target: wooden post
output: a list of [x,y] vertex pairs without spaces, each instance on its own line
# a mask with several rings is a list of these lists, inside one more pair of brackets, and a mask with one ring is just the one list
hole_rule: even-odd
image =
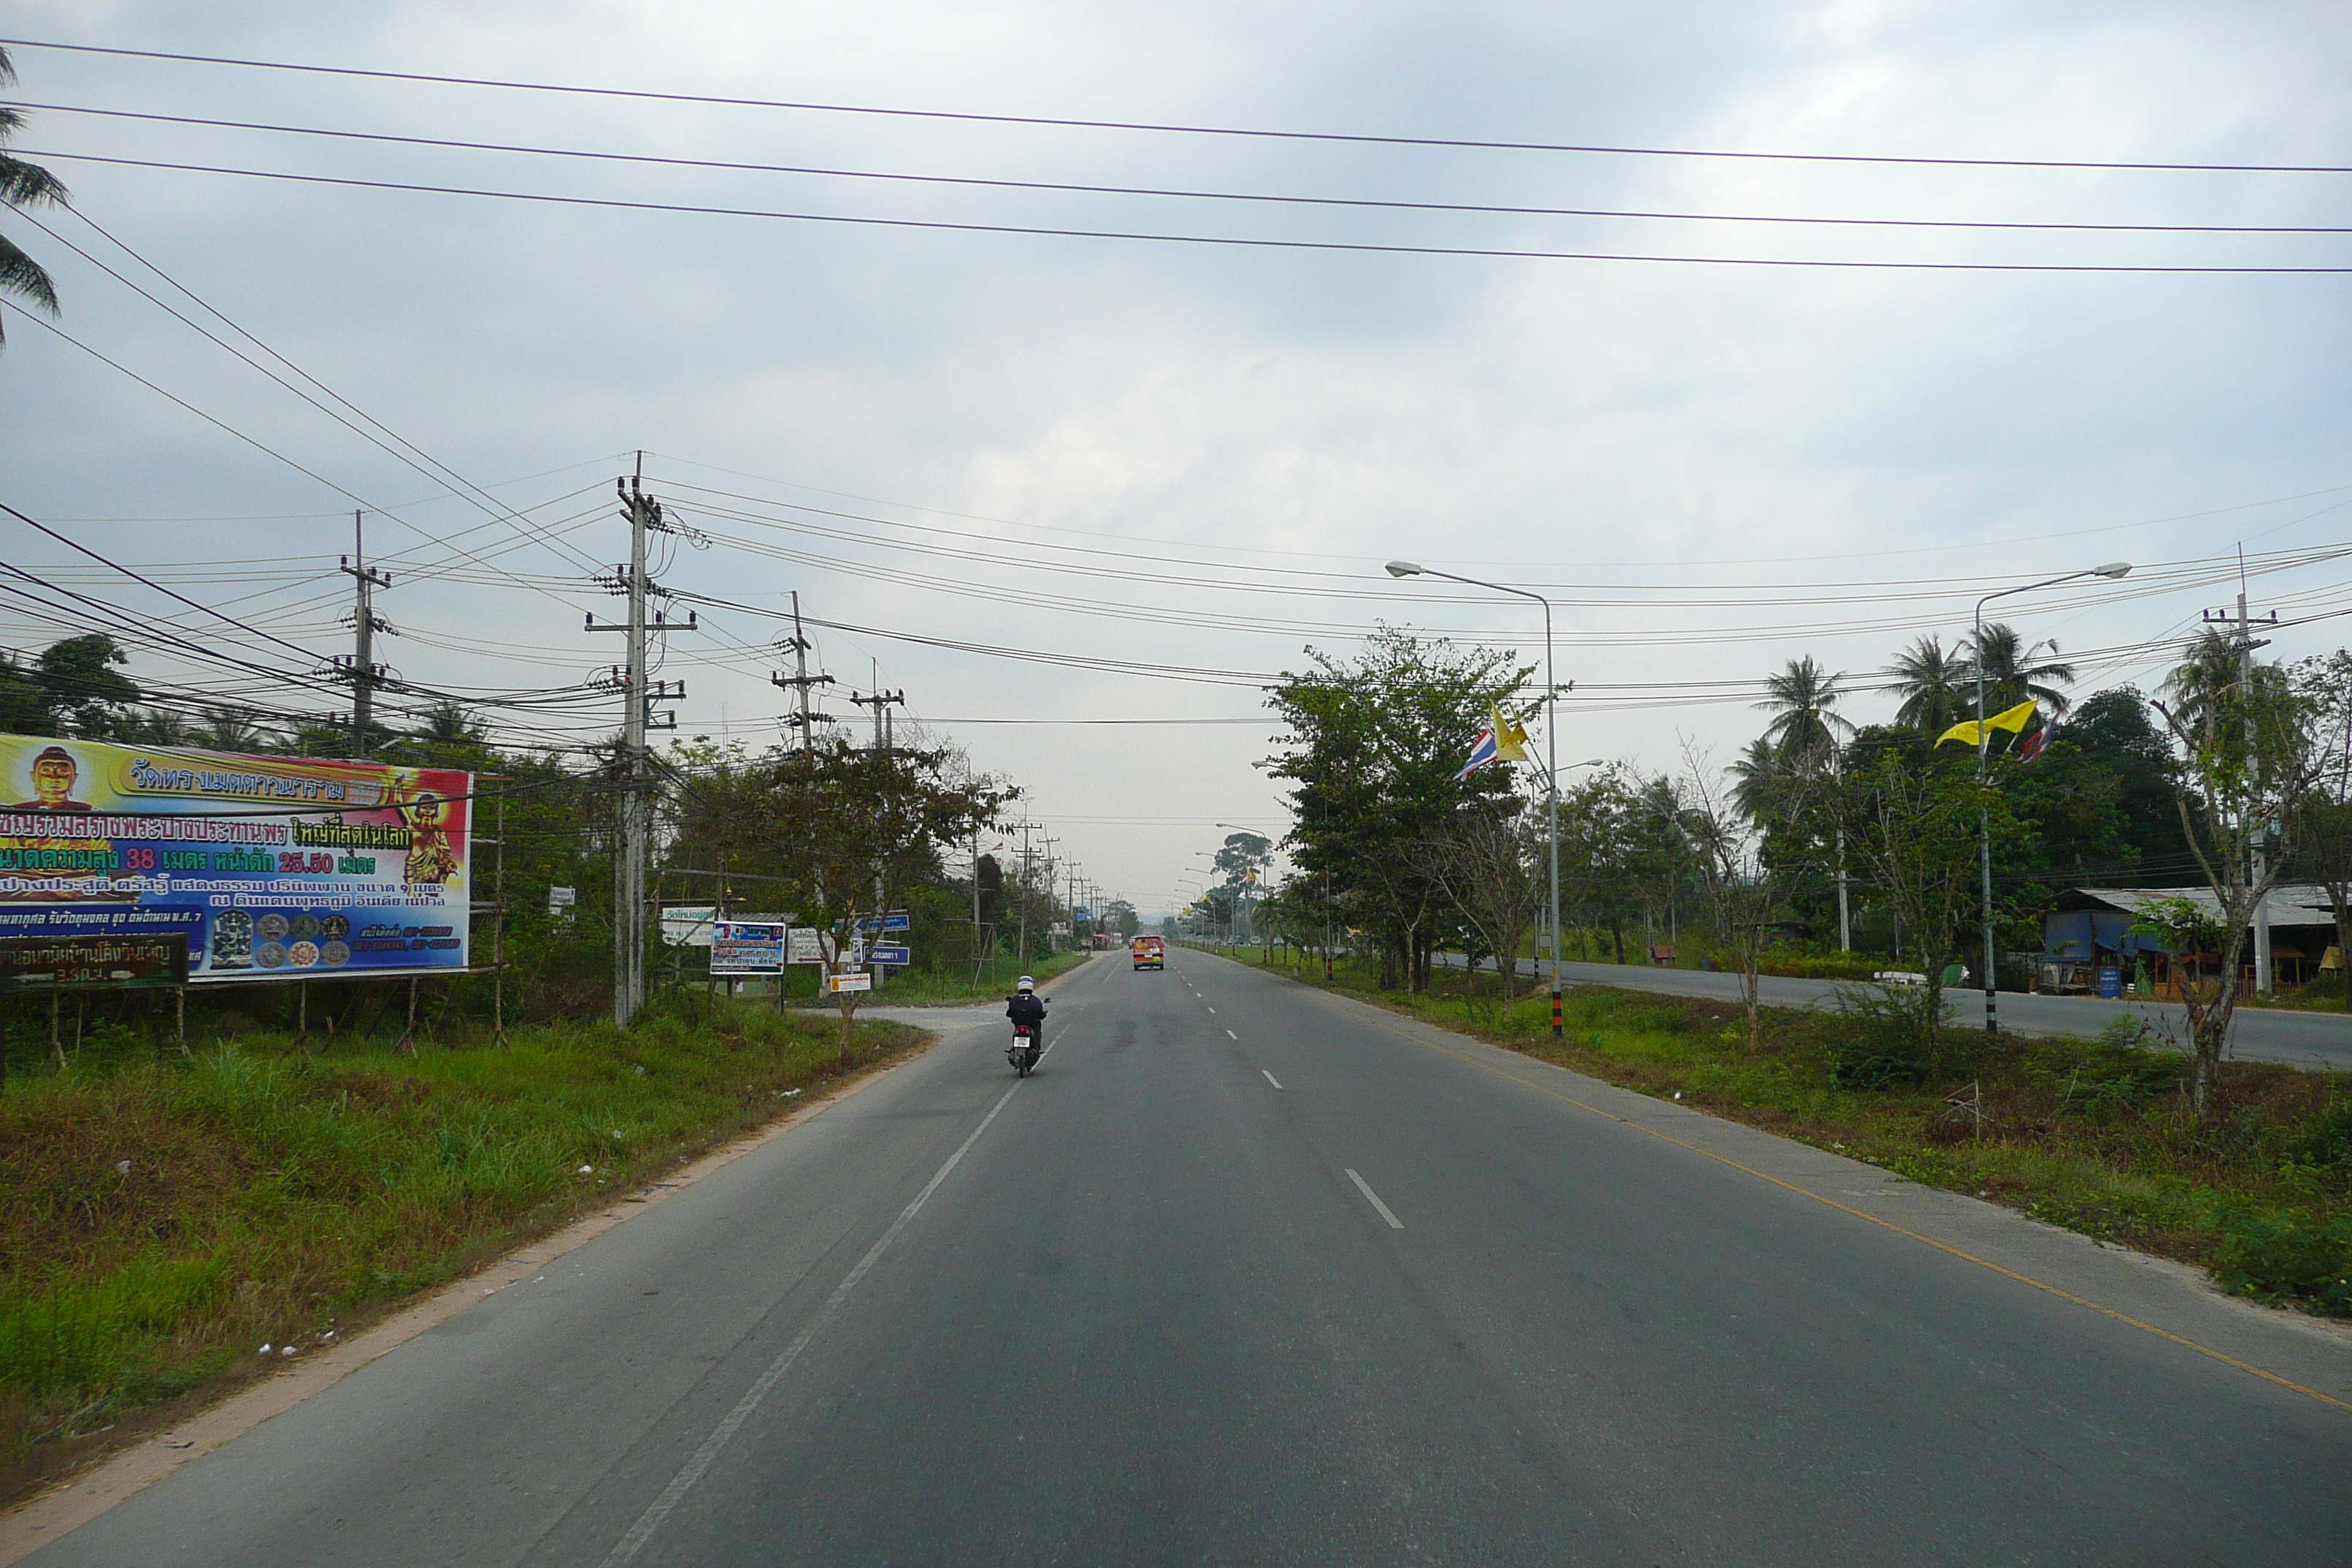
[[398,1047],[400,1054],[410,1056],[415,1054],[414,1042],[417,990],[417,978],[412,975],[408,980],[406,1022],[404,1031]]
[[184,1058],[191,1057],[186,1039],[185,1022],[185,986],[174,987],[175,1002],[175,1041]]
[[52,1058],[61,1071],[67,1064],[61,1043],[59,1026],[59,1010],[60,1005],[58,994],[54,988],[51,992],[50,1026],[49,1033]]
[[307,1048],[308,1041],[308,981],[298,982],[298,1047]]

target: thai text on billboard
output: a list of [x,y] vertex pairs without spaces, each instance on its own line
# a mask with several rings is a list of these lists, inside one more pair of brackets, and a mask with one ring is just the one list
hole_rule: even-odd
[[460,971],[468,966],[472,778],[465,772],[378,763],[129,746],[100,742],[0,735],[0,938],[184,936],[191,983],[293,980]]

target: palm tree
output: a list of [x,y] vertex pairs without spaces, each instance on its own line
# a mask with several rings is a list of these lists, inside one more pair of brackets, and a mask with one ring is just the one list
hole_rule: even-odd
[[1767,699],[1754,706],[1775,714],[1764,734],[1778,757],[1785,759],[1835,749],[1838,731],[1851,733],[1854,726],[1832,710],[1840,699],[1838,684],[1843,675],[1823,671],[1811,656],[1789,661],[1783,672],[1767,678]]
[[1889,689],[1904,699],[1896,715],[1897,722],[1929,735],[1939,735],[1966,715],[1970,701],[1967,688],[1971,670],[1964,658],[1944,647],[1939,637],[1922,636],[1893,662],[1895,680]]
[[1740,758],[1730,764],[1727,771],[1738,780],[1733,789],[1733,800],[1739,811],[1753,821],[1760,821],[1772,809],[1789,776],[1784,759],[1777,752],[1769,736],[1754,739]]
[[[2031,698],[2038,701],[2053,716],[2064,714],[2072,700],[2053,683],[2072,684],[2076,678],[2075,667],[2054,658],[2036,664],[2034,658],[2042,645],[2023,648],[2018,632],[2008,625],[1998,623],[1981,627],[1981,645],[1972,647],[1967,676],[1973,682],[1980,661],[1989,713],[1999,713]],[[2060,652],[2054,639],[2048,646],[2053,657]]]
[[[0,205],[16,207],[61,202],[67,195],[66,186],[47,170],[6,153],[4,147],[26,121],[22,110],[0,105]],[[0,236],[0,292],[17,295],[52,317],[60,310],[53,280],[47,270],[5,236]],[[13,85],[17,77],[7,51],[0,47],[0,88]],[[0,331],[0,342],[5,342],[5,331]]]
[[[2206,626],[2198,637],[2183,647],[2181,662],[2168,673],[2161,688],[2170,701],[2169,715],[2193,732],[2223,710],[2242,679],[2242,658],[2234,635],[2221,626]],[[2286,678],[2279,666],[2255,663],[2251,668],[2256,691],[2273,689]]]
[[462,745],[482,745],[487,743],[487,736],[475,718],[457,701],[445,700],[436,702],[427,710],[424,724],[413,733],[415,740],[430,744]]
[[206,710],[204,722],[195,731],[195,739],[206,748],[224,752],[252,752],[264,751],[270,741],[254,715],[226,707],[214,707]]

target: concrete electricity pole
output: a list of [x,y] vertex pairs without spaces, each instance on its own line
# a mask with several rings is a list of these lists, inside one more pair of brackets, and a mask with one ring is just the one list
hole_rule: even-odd
[[389,588],[392,579],[365,566],[363,546],[363,512],[354,511],[354,555],[341,559],[340,571],[354,579],[354,652],[347,662],[340,658],[335,661],[353,686],[352,733],[355,757],[366,758],[372,752],[373,691],[386,671],[373,660],[373,635],[378,631],[392,633],[392,626],[375,616],[371,605],[373,588]]
[[[2234,618],[2227,611],[2207,611],[2203,617],[2209,623],[2235,623],[2234,649],[2238,657],[2238,670],[2242,699],[2249,703],[2247,724],[2249,744],[2252,740],[2253,721],[2251,711],[2253,685],[2253,650],[2268,644],[2268,639],[2256,639],[2251,635],[2255,620],[2251,616],[2242,574],[2242,588],[2237,596]],[[2273,939],[2266,896],[2256,902],[2252,913],[2256,994],[2266,997],[2275,994]],[[2251,861],[2248,870],[2254,885],[2260,886],[2268,867],[2260,830],[2250,834]],[[2262,623],[2274,625],[2277,618],[2274,611]]]
[[827,674],[810,675],[807,657],[812,646],[803,635],[797,591],[792,592],[793,627],[793,637],[778,645],[781,649],[794,654],[795,674],[789,677],[772,672],[771,685],[795,691],[797,710],[786,721],[799,731],[799,746],[805,753],[813,748],[813,723],[832,721],[832,716],[811,710],[811,689],[814,686],[834,684],[834,678]]
[[626,661],[618,681],[625,702],[617,798],[620,841],[615,858],[615,966],[614,1016],[617,1026],[627,1027],[645,1001],[647,858],[650,847],[650,773],[646,738],[649,730],[676,728],[675,714],[654,715],[656,702],[681,700],[686,694],[683,681],[648,685],[648,643],[652,634],[697,628],[697,616],[691,611],[684,623],[671,623],[659,612],[648,615],[648,600],[659,591],[646,573],[647,534],[670,531],[658,502],[642,491],[642,454],[636,477],[615,481],[631,529],[631,559],[605,585],[629,601],[625,622],[600,626],[589,615],[585,629],[625,634]]

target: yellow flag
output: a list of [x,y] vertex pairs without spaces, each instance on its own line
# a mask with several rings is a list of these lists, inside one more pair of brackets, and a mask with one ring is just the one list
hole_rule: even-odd
[[1504,719],[1497,707],[1490,706],[1490,721],[1496,745],[1496,756],[1501,760],[1518,762],[1528,761],[1528,754],[1526,748],[1528,737],[1520,721]]
[[1964,721],[1953,726],[1939,736],[1935,743],[1937,747],[1948,742],[1958,741],[1969,745],[1979,744],[1988,731],[2000,729],[2020,733],[2032,720],[2037,709],[2036,700],[2030,700],[1984,720],[1982,731],[1976,721]]

